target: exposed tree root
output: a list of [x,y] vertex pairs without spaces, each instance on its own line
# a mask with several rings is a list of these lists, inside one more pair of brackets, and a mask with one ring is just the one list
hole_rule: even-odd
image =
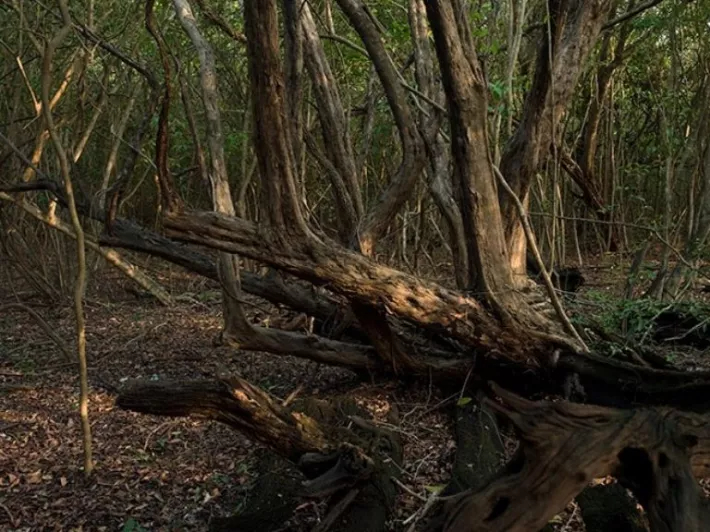
[[[166,382],[137,382],[126,387],[119,395],[116,405],[125,409],[148,414],[171,416],[195,416],[223,422],[267,446],[299,467],[308,480],[300,487],[299,496],[318,498],[332,497],[333,530],[383,530],[394,504],[396,492],[390,478],[396,476],[402,457],[402,448],[397,435],[375,427],[360,417],[362,413],[352,401],[346,398],[333,405],[313,399],[299,405],[301,411],[288,409],[278,405],[264,392],[239,377],[220,381]],[[262,512],[214,524],[218,530],[238,522],[271,522]],[[292,507],[288,501],[284,501],[283,513]]]
[[491,400],[484,401],[489,407],[511,420],[519,433],[521,444],[519,452],[494,481],[481,490],[464,494],[447,508],[445,532],[488,531],[528,532],[540,529],[595,478],[612,475],[632,491],[647,513],[652,531],[702,531],[710,522],[701,490],[693,475],[705,476],[710,469],[710,422],[702,416],[665,409],[643,409],[628,411],[568,403],[531,402],[494,386],[504,405]]

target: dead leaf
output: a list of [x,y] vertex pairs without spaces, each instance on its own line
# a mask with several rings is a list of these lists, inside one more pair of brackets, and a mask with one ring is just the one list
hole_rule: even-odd
[[41,483],[42,479],[42,470],[38,470],[34,472],[27,475],[25,479],[27,484],[37,484]]

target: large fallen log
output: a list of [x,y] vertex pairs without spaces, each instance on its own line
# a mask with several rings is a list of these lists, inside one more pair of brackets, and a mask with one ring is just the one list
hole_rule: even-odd
[[[268,447],[297,466],[307,479],[298,493],[302,497],[331,499],[331,511],[325,519],[332,521],[334,531],[382,530],[392,510],[396,493],[391,478],[397,476],[401,466],[402,448],[397,433],[377,428],[362,417],[365,413],[348,397],[331,404],[316,400],[307,400],[290,409],[279,405],[267,393],[239,377],[216,381],[204,380],[183,382],[167,381],[163,382],[139,381],[128,384],[119,394],[116,403],[120,408],[146,414],[176,417],[195,417],[222,422]],[[226,520],[220,527],[242,523],[247,517],[250,522],[262,522],[267,516],[251,514]],[[291,508],[287,501],[282,501],[286,509]],[[353,428],[344,428],[347,423]]]
[[[333,291],[353,300],[384,310],[425,329],[445,334],[472,348],[488,353],[504,353],[504,358],[515,359],[534,368],[542,365],[538,357],[541,352],[550,352],[554,347],[575,351],[577,346],[566,337],[553,322],[534,321],[534,314],[521,309],[519,314],[508,316],[509,322],[505,323],[494,316],[475,298],[377,263],[358,253],[325,241],[321,242],[292,235],[287,239],[282,235],[248,221],[211,212],[172,212],[165,215],[163,220],[168,236],[184,241],[248,257],[314,283],[327,286]],[[521,329],[527,333],[521,337]]]
[[[214,213],[183,213],[166,218],[166,224],[173,235],[180,239],[214,248],[242,251],[244,255],[285,270],[303,279],[328,286],[331,290],[356,299],[364,300],[410,321],[414,328],[426,327],[430,338],[453,336],[454,343],[448,349],[432,350],[424,347],[421,351],[430,357],[411,373],[456,383],[462,381],[473,367],[480,378],[500,381],[520,391],[542,389],[563,382],[571,376],[580,381],[584,398],[594,403],[617,406],[645,404],[662,404],[700,411],[710,409],[710,373],[657,370],[584,354],[564,348],[555,354],[556,334],[520,335],[512,324],[497,322],[473,297],[443,288],[370,261],[366,258],[337,247],[330,248],[331,254],[317,254],[314,246],[306,244],[299,252],[297,239],[290,242],[297,247],[278,248],[280,242],[270,242],[268,231],[259,230],[254,224],[237,219],[220,218]],[[215,264],[211,256],[125,219],[117,218],[113,223],[110,234],[103,234],[99,243],[125,248],[159,257],[209,278],[219,280]],[[342,319],[343,311],[338,301],[291,283],[285,283],[276,276],[266,277],[242,271],[242,289],[273,303],[285,305],[325,322]],[[61,187],[51,179],[41,180],[1,187],[3,191],[14,192],[45,190],[51,192],[61,204],[65,202]],[[79,200],[77,205],[81,213],[99,221],[105,221],[104,213]],[[356,324],[349,323],[347,333],[354,338],[363,337]],[[476,346],[474,359],[455,353]],[[361,362],[340,360],[341,365],[356,368],[362,366]],[[511,363],[521,366],[519,371],[506,376]],[[436,362],[436,354],[454,358]],[[539,375],[531,375],[525,368],[534,370]],[[279,249],[273,253],[272,245]]]
[[465,493],[447,506],[444,532],[527,532],[539,530],[594,479],[611,475],[632,492],[647,513],[652,531],[700,532],[710,525],[707,503],[694,476],[707,477],[710,472],[710,421],[707,417],[663,408],[621,410],[563,402],[531,402],[494,386],[494,390],[503,403],[485,399],[486,406],[506,417],[514,424],[521,441],[519,451],[495,479],[482,489]]
[[[710,421],[704,416],[662,408],[622,410],[564,402],[531,402],[493,385],[493,390],[503,403],[484,398],[484,407],[510,419],[522,441],[518,453],[489,483],[463,493],[445,504],[442,530],[446,532],[529,532],[541,529],[594,479],[611,475],[624,487],[630,490],[646,511],[652,531],[701,532],[710,524],[706,501],[695,478],[710,476]],[[144,382],[129,386],[120,394],[116,404],[122,408],[158,415],[203,417],[223,422],[267,445],[299,466],[311,480],[303,492],[312,496],[334,496],[341,502],[344,493],[354,493],[353,498],[374,486],[373,481],[387,483],[391,470],[384,472],[380,464],[387,463],[388,457],[377,454],[384,448],[378,441],[379,433],[373,444],[343,428],[333,428],[335,409],[322,404],[305,412],[288,410],[273,402],[265,393],[240,378],[215,382],[165,383]],[[367,422],[350,415],[356,427],[367,427]]]
[[470,294],[451,290],[378,263],[341,247],[292,236],[285,245],[283,238],[250,222],[209,212],[183,212],[166,214],[164,222],[168,235],[180,240],[242,255],[319,285],[327,285],[331,291],[352,300],[384,310],[395,317],[432,334],[447,337],[458,343],[460,353],[452,352],[449,359],[437,364],[435,357],[411,359],[417,366],[409,368],[412,375],[430,375],[440,381],[462,383],[469,370],[477,378],[496,380],[519,389],[520,382],[532,379],[530,386],[539,390],[552,387],[559,391],[569,379],[581,384],[581,395],[594,403],[614,406],[657,405],[677,406],[700,411],[710,409],[710,372],[689,372],[655,369],[617,361],[581,352],[551,324],[546,328],[536,328],[526,321],[528,313],[521,307],[517,322],[498,317]]

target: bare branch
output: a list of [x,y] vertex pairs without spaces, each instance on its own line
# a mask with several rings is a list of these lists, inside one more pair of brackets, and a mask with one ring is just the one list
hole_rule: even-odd
[[402,160],[396,174],[371,211],[366,215],[359,237],[361,251],[367,255],[371,254],[378,239],[384,234],[396,215],[409,198],[422,169],[426,157],[422,139],[417,128],[398,74],[385,48],[376,25],[361,0],[338,0],[339,5],[359,35],[365,46],[381,81],[398,130],[402,147]]
[[602,28],[602,30],[606,30],[611,28],[630,19],[651,8],[661,3],[664,0],[650,0],[650,1],[631,9],[624,14],[606,23]]
[[58,156],[73,228],[76,237],[77,271],[74,287],[74,312],[76,321],[77,349],[80,387],[79,410],[83,435],[84,461],[84,474],[89,477],[93,469],[91,429],[88,412],[88,381],[86,351],[86,335],[83,302],[85,293],[86,275],[86,261],[85,236],[77,210],[69,161],[53,119],[50,92],[52,77],[52,61],[54,53],[71,31],[71,18],[66,0],[58,0],[62,18],[63,25],[51,40],[46,44],[43,55],[41,92],[42,108],[48,131]]

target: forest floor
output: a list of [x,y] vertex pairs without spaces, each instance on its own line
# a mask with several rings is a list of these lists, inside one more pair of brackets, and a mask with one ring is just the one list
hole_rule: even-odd
[[[131,283],[107,268],[91,282],[86,304],[91,416],[96,468],[90,481],[82,473],[81,429],[77,413],[78,380],[75,367],[24,308],[7,305],[19,301],[34,309],[73,353],[74,320],[70,300],[50,306],[35,296],[19,276],[0,269],[4,278],[0,285],[0,530],[90,530],[155,531],[206,530],[211,518],[231,515],[242,509],[250,487],[258,476],[266,473],[257,467],[265,450],[229,428],[214,422],[153,417],[126,412],[114,407],[115,390],[128,379],[186,379],[222,377],[237,373],[283,400],[297,389],[300,396],[330,397],[347,393],[378,418],[396,408],[405,445],[399,499],[391,530],[408,530],[413,517],[435,490],[447,483],[455,450],[450,412],[460,394],[445,397],[434,387],[359,382],[350,372],[295,358],[229,350],[212,343],[220,329],[219,287],[202,279],[174,271],[151,272],[178,300],[174,307],[163,307],[153,300],[135,297],[128,289]],[[587,280],[586,291],[616,293],[623,284],[624,270],[609,260],[582,269]],[[305,502],[284,530],[311,530],[320,517],[321,506]],[[574,504],[555,519],[557,530],[569,532],[583,530]],[[249,312],[254,321],[263,324],[281,312],[258,302]],[[685,350],[684,366],[695,367],[706,364]],[[600,305],[598,297],[589,299],[588,305]],[[504,435],[508,447],[516,443]]]

